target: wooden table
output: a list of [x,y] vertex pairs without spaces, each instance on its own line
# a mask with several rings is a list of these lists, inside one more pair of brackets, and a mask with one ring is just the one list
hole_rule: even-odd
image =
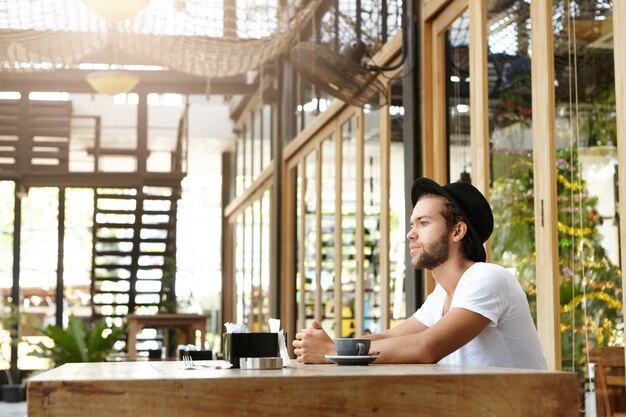
[[[203,315],[191,314],[169,314],[147,315],[138,315],[132,314],[127,316],[128,338],[128,355],[129,359],[134,359],[137,357],[136,342],[136,335],[144,328],[178,328],[182,330],[186,337],[187,343],[195,344],[195,331],[199,329],[200,333],[201,341],[204,341],[207,317]],[[167,340],[164,338],[164,345],[167,345]]]
[[507,369],[428,365],[373,365],[366,366],[298,365],[278,370],[246,370],[236,369],[182,370],[180,362],[132,362],[67,364],[36,376],[28,382],[28,417],[97,416],[149,416],[153,417],[236,416],[343,416],[479,416],[483,417],[496,416],[578,416],[578,383],[575,373],[528,371]]

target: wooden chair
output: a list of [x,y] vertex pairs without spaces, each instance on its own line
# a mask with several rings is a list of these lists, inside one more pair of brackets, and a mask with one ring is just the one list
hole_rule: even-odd
[[626,417],[626,387],[625,364],[625,355],[623,347],[601,347],[590,350],[590,362],[597,364],[595,374],[596,404],[597,412],[597,416],[618,417]]

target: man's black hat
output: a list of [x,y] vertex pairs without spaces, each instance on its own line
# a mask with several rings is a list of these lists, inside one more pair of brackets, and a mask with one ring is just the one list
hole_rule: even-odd
[[427,194],[433,194],[442,196],[451,202],[463,215],[470,231],[470,235],[473,239],[475,243],[475,250],[470,259],[479,262],[483,262],[487,259],[483,244],[490,236],[493,230],[493,216],[491,208],[488,202],[480,191],[468,182],[457,182],[441,186],[434,181],[428,178],[423,177],[417,179],[412,186],[411,193],[412,202],[414,207],[421,196]]

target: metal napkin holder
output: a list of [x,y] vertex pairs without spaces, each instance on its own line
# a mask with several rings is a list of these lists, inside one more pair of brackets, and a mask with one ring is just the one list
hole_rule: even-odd
[[257,370],[261,370],[282,369],[283,365],[282,357],[261,357],[257,358],[240,358],[240,369]]
[[280,353],[277,333],[260,332],[258,333],[227,333],[223,334],[222,343],[222,351],[224,355],[224,359],[230,362],[233,368],[240,368],[240,358],[280,358]]

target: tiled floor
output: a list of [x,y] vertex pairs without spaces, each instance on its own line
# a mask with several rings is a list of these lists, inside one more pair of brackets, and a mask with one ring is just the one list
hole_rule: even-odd
[[9,403],[0,401],[0,416],[5,417],[22,417],[26,416],[26,402],[13,403]]

